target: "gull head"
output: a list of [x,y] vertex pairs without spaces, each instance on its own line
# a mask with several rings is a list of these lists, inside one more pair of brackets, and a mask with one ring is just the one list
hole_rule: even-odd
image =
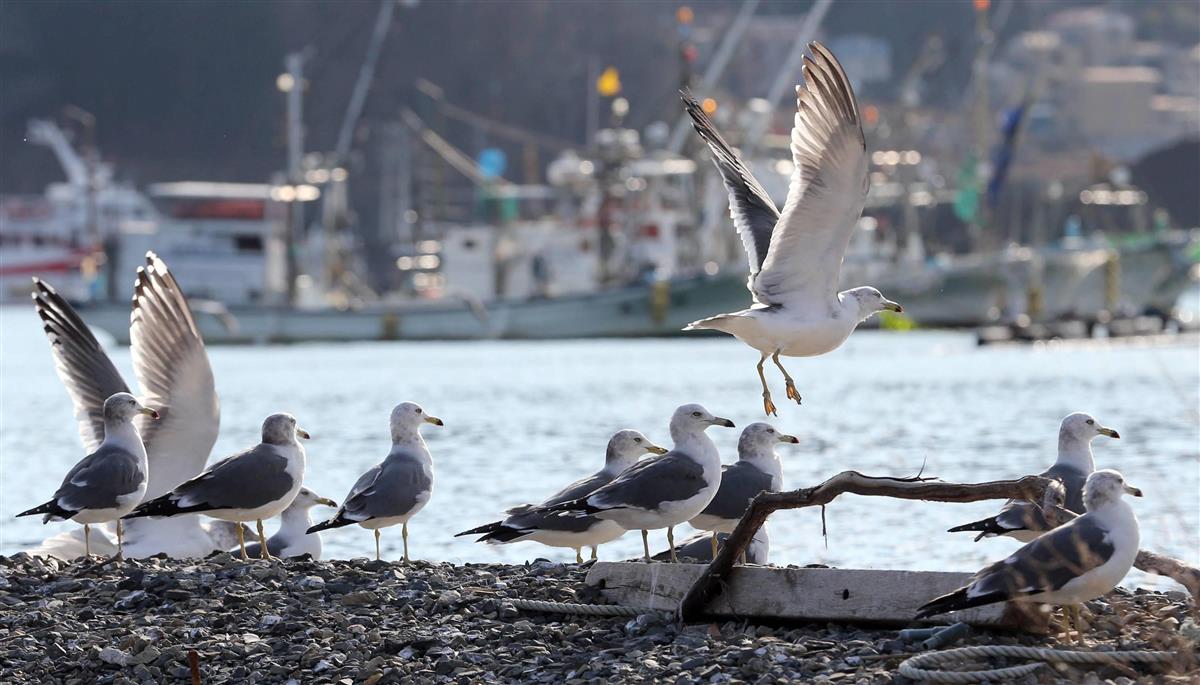
[[739,459],[752,460],[757,457],[764,456],[774,457],[774,450],[776,445],[781,442],[795,444],[799,442],[798,438],[778,431],[768,423],[762,422],[757,422],[746,426],[739,437],[738,450]]
[[1140,489],[1128,485],[1120,473],[1110,468],[1096,471],[1089,475],[1084,485],[1083,492],[1085,506],[1088,511],[1092,511],[1106,504],[1118,501],[1125,493],[1141,498],[1143,495]]
[[849,296],[857,305],[859,321],[865,320],[875,313],[886,310],[898,313],[903,312],[903,306],[884,297],[880,291],[873,287],[867,286],[862,286],[845,291],[842,295]]
[[136,415],[141,414],[149,416],[155,419],[159,418],[158,412],[144,406],[132,395],[126,392],[120,392],[112,395],[105,400],[103,407],[103,416],[105,421],[122,423],[131,421]]
[[672,417],[670,426],[673,436],[677,431],[694,432],[701,432],[711,426],[736,427],[731,420],[713,415],[700,404],[686,404],[677,408]]
[[1063,419],[1060,428],[1060,438],[1070,438],[1084,442],[1089,442],[1097,436],[1102,435],[1119,440],[1119,434],[1116,430],[1102,426],[1094,417],[1082,412],[1077,412],[1069,415]]
[[338,506],[336,502],[328,498],[320,496],[306,487],[302,487],[296,496],[293,502],[293,507],[299,506],[306,510],[318,505],[322,505],[336,508]]
[[262,426],[262,443],[281,445],[295,444],[297,437],[310,439],[309,433],[297,425],[296,417],[286,413],[276,413],[267,417]]
[[426,423],[442,427],[444,423],[441,419],[427,413],[421,406],[411,402],[402,402],[394,407],[390,415],[390,426],[393,438],[401,434],[410,434],[419,431],[420,426]]
[[668,450],[653,443],[640,432],[631,429],[617,431],[608,442],[606,453],[606,470],[617,474],[632,465],[645,453],[665,454]]

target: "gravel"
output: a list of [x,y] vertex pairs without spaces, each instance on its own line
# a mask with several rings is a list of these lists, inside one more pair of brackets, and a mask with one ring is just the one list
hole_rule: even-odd
[[[537,561],[524,565],[325,561],[247,562],[223,553],[202,561],[153,558],[103,564],[79,561],[67,563],[19,554],[0,558],[0,682],[80,684],[190,682],[189,652],[196,653],[203,683],[329,683],[344,684],[520,682],[537,683],[618,683],[648,681],[675,683],[903,683],[897,664],[921,645],[900,641],[897,630],[833,624],[767,625],[733,622],[679,626],[668,616],[654,614],[617,618],[592,618],[519,612],[511,602],[517,598],[590,603],[602,602],[595,590],[583,584],[586,567]],[[1180,651],[1180,661],[1169,671],[1147,666],[1045,668],[1022,681],[1125,685],[1134,682],[1199,682],[1196,653],[1200,632],[1194,606],[1185,594],[1119,590],[1092,604],[1091,649],[1168,649]],[[1064,646],[1052,637],[977,632],[958,644]]]

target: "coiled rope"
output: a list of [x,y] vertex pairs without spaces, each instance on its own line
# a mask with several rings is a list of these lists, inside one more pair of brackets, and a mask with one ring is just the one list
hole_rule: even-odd
[[627,607],[619,605],[587,604],[568,603],[523,599],[511,599],[512,604],[519,610],[532,611],[547,613],[557,613],[609,617],[632,617],[648,613],[657,613],[651,610]]
[[[1110,652],[1080,651],[1006,645],[985,645],[964,647],[918,655],[910,658],[900,664],[899,673],[906,678],[935,683],[965,684],[1019,677],[1034,672],[1049,663],[1095,663],[1099,664],[1122,663],[1171,663],[1176,656],[1174,652],[1160,651],[1114,651]],[[934,668],[981,657],[1001,657],[1039,660],[1039,662],[1000,668],[969,671],[947,671]]]
[[[1124,663],[1149,663],[1170,664],[1176,656],[1175,652],[1161,651],[1114,651],[1108,652],[1078,651],[1007,645],[984,645],[964,647],[922,654],[909,658],[900,664],[899,673],[906,678],[933,683],[966,684],[1014,678],[1029,674],[1050,663],[1099,664]],[[632,617],[650,613],[673,613],[615,605],[569,603],[524,599],[510,599],[517,610],[605,617]],[[968,671],[947,671],[940,668],[967,660],[992,657],[1034,659],[1038,662],[1006,667]]]

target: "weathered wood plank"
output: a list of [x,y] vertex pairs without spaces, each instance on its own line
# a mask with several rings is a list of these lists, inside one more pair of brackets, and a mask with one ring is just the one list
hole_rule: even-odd
[[[755,566],[738,566],[733,571],[723,591],[705,611],[711,615],[733,618],[753,618],[911,625],[918,607],[935,597],[952,591],[969,582],[971,575],[966,573],[812,568],[782,568]],[[588,572],[587,583],[600,586],[606,598],[620,605],[666,611],[676,611],[680,601],[708,566],[700,564],[597,562]],[[1045,631],[1046,619],[1007,610],[1005,605],[991,605],[933,618],[925,623],[944,623],[949,620],[962,621],[978,626]]]

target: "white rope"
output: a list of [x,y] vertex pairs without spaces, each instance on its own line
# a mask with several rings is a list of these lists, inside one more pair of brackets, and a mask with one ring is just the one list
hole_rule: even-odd
[[632,617],[647,613],[656,613],[651,610],[627,607],[618,605],[588,604],[582,604],[523,599],[510,600],[517,609],[529,611],[597,616],[618,617]]
[[[923,654],[908,659],[900,664],[899,671],[902,676],[915,680],[936,683],[964,684],[1019,677],[1034,672],[1049,663],[1170,663],[1176,656],[1174,652],[1160,651],[1114,651],[1110,652],[1078,651],[1006,645],[985,645],[965,647]],[[935,668],[982,657],[999,657],[1040,660],[1039,662],[992,669],[968,671],[946,671]]]

